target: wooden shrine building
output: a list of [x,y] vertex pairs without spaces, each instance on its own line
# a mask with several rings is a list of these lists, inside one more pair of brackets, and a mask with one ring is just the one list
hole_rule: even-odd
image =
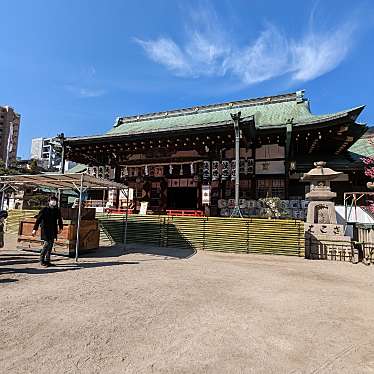
[[333,189],[338,192],[338,199],[345,190],[359,190],[364,188],[363,166],[349,149],[366,131],[366,126],[356,121],[364,106],[324,115],[315,115],[311,113],[308,100],[304,96],[304,90],[293,93],[162,112],[117,118],[113,128],[104,135],[69,138],[65,141],[66,159],[86,165],[90,174],[106,176],[127,184],[134,189],[134,199],[139,207],[139,201],[148,201],[150,209],[155,212],[164,212],[168,209],[202,209],[202,190],[209,188],[210,215],[228,215],[227,210],[234,198],[235,162],[234,125],[232,115],[240,114],[240,198],[242,202],[249,201],[268,196],[276,196],[286,200],[304,200],[307,184],[300,181],[301,174],[312,168],[315,161],[327,161],[327,166],[344,173],[340,179],[334,182]]

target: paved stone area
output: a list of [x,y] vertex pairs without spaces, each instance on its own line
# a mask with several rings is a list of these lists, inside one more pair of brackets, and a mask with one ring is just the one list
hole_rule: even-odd
[[245,255],[184,251],[156,250],[137,247],[125,255],[120,247],[104,248],[76,263],[72,259],[54,258],[56,267],[45,269],[39,267],[36,254],[15,250],[13,241],[8,237],[6,247],[0,251],[0,372],[7,373],[254,373],[350,373],[374,373],[374,267],[277,256]]

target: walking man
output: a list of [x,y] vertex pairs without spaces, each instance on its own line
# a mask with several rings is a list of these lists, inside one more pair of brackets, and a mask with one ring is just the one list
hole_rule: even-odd
[[32,233],[34,237],[40,225],[41,229],[41,238],[44,242],[43,248],[42,248],[40,256],[40,262],[42,266],[46,267],[51,266],[50,257],[54,242],[55,239],[57,239],[57,235],[62,231],[63,227],[63,222],[61,216],[61,212],[57,205],[57,198],[53,195],[49,200],[49,206],[41,209],[37,217]]
[[6,220],[8,216],[8,212],[5,210],[1,210],[0,213],[0,248],[3,248],[4,246],[4,232],[5,220]]

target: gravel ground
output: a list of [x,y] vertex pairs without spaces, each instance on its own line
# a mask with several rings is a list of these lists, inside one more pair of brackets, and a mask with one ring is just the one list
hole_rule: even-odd
[[374,268],[358,264],[306,260],[292,257],[230,254],[182,251],[160,251],[137,247],[124,256],[120,248],[104,248],[76,264],[72,259],[54,257],[56,268],[40,269],[35,254],[15,250],[14,241],[8,238],[8,246],[0,251],[0,372],[5,373],[248,373],[374,373],[374,311],[373,282]]

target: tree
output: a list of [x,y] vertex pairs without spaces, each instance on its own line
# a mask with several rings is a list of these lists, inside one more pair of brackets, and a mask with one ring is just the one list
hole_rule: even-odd
[[[374,156],[369,156],[361,158],[362,161],[364,165],[365,175],[371,179],[371,180],[372,181],[368,182],[367,187],[370,189],[374,189]],[[368,208],[369,210],[374,213],[374,201],[370,199],[367,200]],[[374,139],[370,139],[368,140],[369,144],[373,147],[373,155],[374,155]]]

